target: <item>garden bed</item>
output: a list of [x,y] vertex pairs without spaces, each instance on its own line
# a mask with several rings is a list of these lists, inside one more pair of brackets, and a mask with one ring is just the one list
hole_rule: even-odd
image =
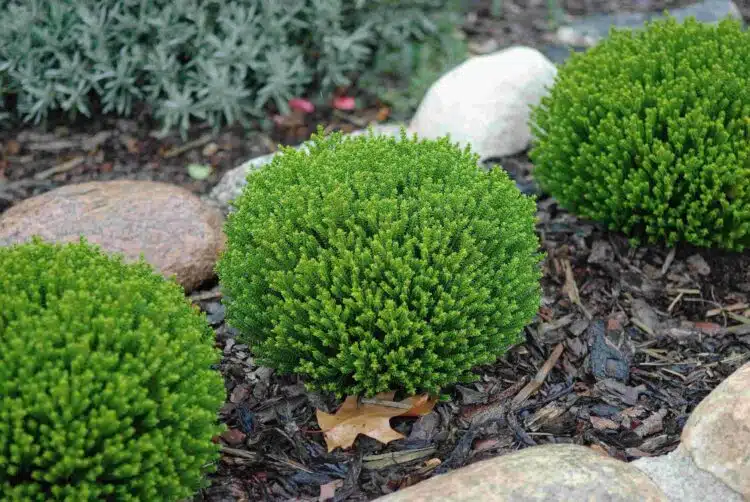
[[[682,247],[675,251],[653,246],[630,248],[622,237],[560,211],[553,199],[540,197],[538,230],[545,250],[543,304],[536,319],[526,329],[526,340],[495,364],[477,369],[478,382],[450,389],[450,397],[424,418],[392,419],[393,427],[408,438],[385,445],[361,436],[353,450],[328,453],[315,417],[315,408],[333,412],[340,403],[327,396],[307,392],[297,378],[280,376],[255,364],[250,349],[235,340],[233,330],[224,324],[219,287],[209,283],[190,296],[206,312],[225,356],[221,365],[230,398],[220,413],[229,430],[221,440],[225,448],[210,488],[197,495],[194,500],[316,500],[327,495],[334,500],[367,500],[476,461],[537,444],[572,443],[586,445],[625,461],[667,453],[677,446],[683,425],[693,409],[717,384],[750,359],[750,253],[722,253]],[[0,133],[4,153],[0,168],[0,212],[16,202],[65,184],[108,179],[150,179],[170,182],[205,195],[226,171],[248,159],[274,150],[277,143],[300,143],[321,121],[331,129],[356,130],[373,120],[386,120],[389,111],[373,99],[366,109],[351,113],[322,110],[312,115],[288,117],[271,132],[248,134],[230,127],[215,135],[206,129],[195,128],[186,146],[177,134],[159,139],[151,133],[155,126],[147,121],[101,118],[84,124],[63,126],[47,133],[34,128]],[[545,43],[546,1],[504,2],[504,19],[491,21],[482,7],[468,18],[466,31],[479,45],[495,39],[499,48],[516,42],[537,47]],[[523,186],[529,186],[531,164],[525,154],[497,160]],[[562,4],[570,14],[620,10],[616,1],[569,1]],[[189,163],[212,164],[212,173],[202,181],[191,177],[185,166]],[[638,5],[653,10],[691,3],[653,1]]]
[[[450,401],[439,403],[433,413],[420,419],[394,419],[391,424],[408,438],[385,446],[362,435],[352,451],[327,453],[315,416],[316,407],[332,413],[339,403],[318,394],[308,394],[295,378],[276,376],[266,368],[257,368],[247,347],[235,342],[232,330],[223,324],[218,288],[198,293],[193,298],[209,313],[225,355],[222,367],[231,396],[221,415],[230,428],[221,465],[213,485],[199,500],[317,500],[323,485],[338,486],[335,500],[368,500],[442,472],[539,443],[573,443],[587,445],[622,460],[664,454],[677,447],[683,425],[693,409],[717,384],[750,359],[750,324],[744,323],[750,279],[738,271],[747,270],[748,253],[741,256],[680,249],[675,253],[651,247],[630,249],[624,240],[556,210],[554,201],[541,201],[539,228],[546,252],[543,305],[536,320],[526,330],[526,341],[494,365],[478,369],[479,382],[452,389]],[[525,400],[515,397],[535,378],[542,385]]]

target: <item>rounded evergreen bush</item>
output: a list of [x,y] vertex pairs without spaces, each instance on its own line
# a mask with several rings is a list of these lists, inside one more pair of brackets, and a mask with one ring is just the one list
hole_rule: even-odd
[[368,135],[347,138],[338,133],[326,136],[320,132],[311,138],[308,151],[287,148],[263,169],[252,173],[226,224],[228,243],[217,268],[225,294],[228,321],[248,339],[260,361],[283,372],[302,375],[309,387],[344,394],[372,394],[388,390],[437,392],[446,385],[471,379],[471,368],[492,361],[521,339],[524,326],[536,313],[540,299],[539,243],[535,233],[535,201],[521,194],[503,170],[481,171],[477,156],[450,143],[447,138],[428,141],[415,138]]
[[616,31],[589,51],[574,55],[559,70],[554,86],[532,113],[534,175],[542,188],[555,197],[564,208],[626,234],[635,242],[676,244],[682,242],[699,246],[743,250],[750,242],[750,59],[750,37],[736,21],[726,20],[714,26],[690,19],[681,23],[670,17],[635,31]]
[[0,425],[0,499],[16,501],[174,501],[190,496],[202,485],[203,475],[219,453],[211,438],[221,431],[216,415],[225,398],[222,377],[210,366],[218,362],[210,331],[202,316],[189,305],[178,285],[155,274],[145,262],[125,264],[119,256],[110,256],[88,243],[49,244],[39,241],[0,248]]

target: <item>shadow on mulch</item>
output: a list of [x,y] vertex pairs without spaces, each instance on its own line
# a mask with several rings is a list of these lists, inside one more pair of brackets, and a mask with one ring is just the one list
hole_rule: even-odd
[[[546,252],[543,305],[534,321],[525,330],[526,340],[493,365],[477,368],[478,382],[449,389],[451,400],[439,403],[431,414],[418,419],[394,419],[391,424],[407,438],[385,445],[361,436],[352,450],[328,453],[315,418],[316,407],[332,413],[338,404],[331,397],[308,393],[295,377],[279,376],[255,364],[250,348],[236,340],[234,331],[225,325],[218,287],[209,284],[191,297],[208,314],[224,356],[221,366],[230,396],[220,415],[230,430],[221,439],[224,451],[210,487],[195,497],[195,501],[319,500],[322,486],[337,501],[365,501],[470,463],[542,443],[580,443],[625,461],[668,452],[677,446],[682,428],[692,409],[720,382],[750,358],[750,253],[720,253],[684,248],[675,251],[654,247],[630,248],[623,238],[560,211],[552,199],[540,199],[538,229]],[[0,211],[21,200],[65,184],[108,179],[147,179],[171,182],[203,195],[209,191],[225,172],[250,158],[273,151],[278,143],[297,143],[305,139],[317,123],[328,124],[329,129],[356,130],[384,111],[375,105],[354,115],[321,111],[310,117],[290,117],[269,134],[226,128],[216,134],[200,127],[192,131],[187,146],[177,134],[158,139],[153,133],[154,126],[143,119],[100,119],[43,133],[35,128],[0,132],[3,148],[0,163]],[[502,19],[487,17],[489,0],[481,0],[463,27],[471,38],[497,40],[499,48],[514,43],[541,46],[550,30],[546,0],[505,0]],[[569,14],[580,15],[601,11],[656,10],[694,3],[686,0],[669,1],[569,0],[560,3]],[[528,158],[523,154],[499,160],[521,186],[533,191]],[[188,163],[209,163],[214,170],[206,180],[193,180],[185,169]],[[743,2],[737,2],[744,12],[750,8]]]

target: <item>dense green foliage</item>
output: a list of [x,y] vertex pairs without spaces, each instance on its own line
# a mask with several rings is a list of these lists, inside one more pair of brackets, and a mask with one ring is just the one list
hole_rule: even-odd
[[345,394],[372,394],[388,390],[439,392],[444,386],[472,379],[471,369],[480,364],[490,363],[521,339],[524,326],[536,313],[540,299],[539,243],[535,233],[535,201],[521,194],[502,168],[486,172],[479,167],[477,156],[450,143],[447,138],[433,141],[402,137],[322,135],[321,131],[310,140],[308,152],[287,148],[263,169],[252,173],[227,222],[228,246],[217,267],[225,295],[228,321],[248,339],[260,361],[283,372],[300,374],[310,387]]
[[126,264],[118,257],[110,257],[84,241],[63,246],[37,242],[0,248],[0,448],[0,501],[176,501],[192,495],[201,485],[206,468],[219,456],[211,437],[222,431],[216,416],[225,396],[221,374],[210,367],[218,361],[211,332],[202,316],[187,303],[180,286],[155,274],[146,263]]
[[740,250],[750,243],[750,74],[750,36],[737,22],[728,20],[716,25],[703,24],[691,19],[681,24],[671,17],[636,31],[614,31],[610,37],[585,53],[575,55],[561,67],[550,93],[531,114],[535,138],[531,156],[535,165],[534,174],[539,183],[567,209],[629,235],[635,242],[685,242],[695,245]]
[[[462,10],[455,0],[155,0],[0,0],[0,86],[7,106],[12,95],[16,107],[6,111],[30,121],[41,121],[53,110],[89,115],[97,101],[104,111],[128,116],[137,102],[147,103],[166,128],[179,127],[183,130],[195,119],[213,124],[244,122],[261,116],[265,106],[270,103],[286,113],[289,99],[315,91],[326,101],[333,87],[352,84],[358,77],[367,76],[370,66],[418,42],[441,46],[453,36],[454,16]],[[406,83],[417,66],[406,65],[401,76]]]

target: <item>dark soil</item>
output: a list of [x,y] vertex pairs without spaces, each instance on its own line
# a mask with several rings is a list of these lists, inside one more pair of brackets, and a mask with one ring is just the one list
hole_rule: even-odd
[[[210,488],[195,496],[195,501],[318,500],[322,491],[335,491],[332,501],[368,500],[466,464],[541,443],[573,443],[585,445],[625,461],[674,450],[689,413],[715,386],[750,358],[750,253],[723,253],[684,248],[673,251],[658,247],[631,248],[623,238],[560,210],[553,199],[540,197],[538,230],[546,251],[543,304],[535,320],[525,330],[526,340],[493,365],[477,369],[478,380],[474,384],[447,389],[451,399],[438,404],[433,412],[419,419],[393,419],[391,424],[407,438],[385,445],[361,436],[353,449],[328,453],[315,417],[316,407],[332,413],[339,403],[329,396],[307,393],[298,378],[278,375],[254,363],[251,350],[236,340],[234,331],[225,325],[219,287],[196,292],[191,297],[208,315],[225,355],[221,365],[230,398],[220,413],[229,430],[220,440],[225,449]],[[179,151],[185,143],[177,134],[159,139],[153,134],[154,126],[142,118],[130,120],[104,118],[47,132],[31,128],[0,133],[0,212],[20,200],[68,183],[122,178],[163,180],[206,194],[225,172],[250,158],[275,150],[275,144],[302,142],[319,122],[331,129],[351,130],[387,117],[387,110],[373,100],[366,110],[351,115],[322,109],[313,116],[289,116],[267,133],[248,133],[229,127],[216,134],[200,127],[190,133],[191,146]],[[486,0],[477,2],[463,29],[477,46],[496,39],[498,48],[517,43],[535,46],[547,43],[550,29],[546,0],[504,0],[502,19],[491,19]],[[631,10],[661,10],[691,1],[568,0],[561,4],[569,15]],[[522,186],[532,188],[529,159],[523,154],[498,160]],[[212,164],[214,170],[207,180],[192,180],[185,167],[192,162]],[[374,465],[372,456],[391,452],[392,465]],[[747,16],[750,12],[747,2],[736,2]],[[526,387],[536,378],[539,386]]]

